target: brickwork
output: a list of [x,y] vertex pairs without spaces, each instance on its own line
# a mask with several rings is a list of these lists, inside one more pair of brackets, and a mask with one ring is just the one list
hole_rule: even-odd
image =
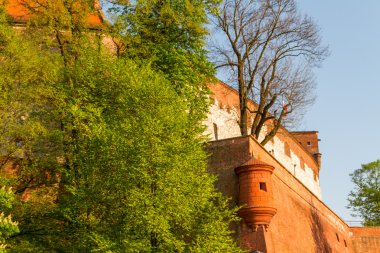
[[[373,237],[366,236],[366,232],[356,233],[315,195],[296,178],[284,166],[253,138],[249,137],[240,137],[211,143],[207,149],[211,154],[209,161],[209,170],[218,175],[218,188],[226,195],[231,197],[233,206],[238,204],[239,188],[238,178],[233,172],[235,168],[253,158],[267,163],[275,168],[272,177],[272,185],[274,205],[277,209],[277,213],[270,222],[268,230],[260,229],[253,231],[243,220],[235,227],[237,240],[240,246],[250,250],[258,250],[269,253],[298,253],[338,253],[379,252],[372,249],[379,249],[378,244],[380,235],[374,235],[373,230],[367,233]],[[370,245],[364,245],[366,241]],[[359,248],[355,252],[354,247]]]
[[238,177],[239,190],[238,202],[240,207],[242,206],[238,212],[239,215],[249,227],[256,232],[259,226],[263,226],[267,229],[271,220],[276,213],[276,209],[274,205],[272,185],[272,175],[274,167],[255,159],[250,159],[249,161],[235,168],[235,172]]
[[352,243],[354,248],[354,252],[357,253],[379,253],[380,251],[380,228],[378,227],[374,228],[370,227],[354,227],[351,229],[352,233]]
[[312,155],[316,153],[319,153],[319,143],[318,145],[319,140],[318,135],[318,131],[301,131],[299,132],[290,132],[299,142],[302,146],[306,148]]

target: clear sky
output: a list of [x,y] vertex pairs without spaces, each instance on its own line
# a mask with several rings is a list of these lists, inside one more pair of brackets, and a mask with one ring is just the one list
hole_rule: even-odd
[[380,159],[380,77],[380,1],[376,0],[359,1],[351,0],[299,0],[298,3],[301,11],[312,17],[320,27],[323,43],[329,45],[331,53],[320,68],[315,71],[318,84],[316,102],[306,115],[303,125],[304,130],[319,130],[320,144],[320,151],[322,155],[322,167],[320,176],[323,198],[326,204],[334,211],[345,220],[360,220],[350,216],[350,211],[346,209],[348,193],[355,187],[350,180],[349,174],[365,163]]

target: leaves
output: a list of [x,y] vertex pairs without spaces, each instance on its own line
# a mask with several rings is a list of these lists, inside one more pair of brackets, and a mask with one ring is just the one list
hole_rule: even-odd
[[350,192],[348,200],[349,202],[348,208],[350,208],[355,212],[357,216],[363,218],[363,223],[368,226],[376,226],[380,225],[380,160],[378,160],[367,164],[363,164],[361,168],[356,170],[351,174],[350,174],[352,181],[355,185],[355,189]]
[[[73,33],[72,41],[67,42],[67,50],[57,52],[59,41],[44,43],[29,34],[29,30],[20,35],[14,33],[4,24],[9,34],[0,53],[1,74],[0,82],[3,95],[0,99],[1,146],[6,159],[1,168],[1,177],[9,177],[16,197],[11,212],[18,223],[20,232],[8,240],[14,252],[76,252],[80,251],[123,252],[239,252],[228,230],[229,223],[235,219],[234,211],[228,208],[227,200],[214,189],[215,178],[206,172],[206,155],[203,149],[202,127],[196,123],[202,118],[206,103],[202,96],[208,92],[199,90],[196,81],[206,79],[190,71],[209,66],[202,56],[194,56],[184,49],[173,51],[167,44],[159,46],[162,59],[155,61],[138,61],[132,57],[116,57],[101,46],[93,46],[94,37]],[[165,19],[174,20],[174,12],[165,9]],[[190,94],[200,94],[192,99]],[[187,56],[193,60],[186,61]],[[197,112],[191,113],[189,108]]]

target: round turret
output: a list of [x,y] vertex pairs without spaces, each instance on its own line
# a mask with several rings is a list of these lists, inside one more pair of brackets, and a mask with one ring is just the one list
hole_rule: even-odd
[[263,226],[267,229],[272,218],[276,214],[277,210],[274,204],[271,175],[273,174],[274,167],[260,161],[252,159],[236,168],[235,171],[239,178],[239,205],[243,207],[238,211],[238,215],[245,221],[247,225],[256,231],[258,226]]

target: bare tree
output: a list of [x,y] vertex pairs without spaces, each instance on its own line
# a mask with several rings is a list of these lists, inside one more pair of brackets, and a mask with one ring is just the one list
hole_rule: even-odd
[[[213,45],[212,50],[215,54],[217,68],[227,68],[231,77],[237,86],[239,93],[240,118],[239,122],[242,135],[248,135],[250,126],[250,134],[258,139],[261,133],[262,145],[266,143],[275,135],[282,124],[294,122],[302,113],[314,100],[313,90],[314,82],[312,68],[318,65],[328,54],[328,48],[321,46],[321,41],[317,27],[309,17],[299,15],[295,0],[225,0],[221,6],[220,12],[216,15],[215,22],[219,32],[224,36],[225,40]],[[252,111],[248,106],[249,99],[254,100],[258,105]]]

